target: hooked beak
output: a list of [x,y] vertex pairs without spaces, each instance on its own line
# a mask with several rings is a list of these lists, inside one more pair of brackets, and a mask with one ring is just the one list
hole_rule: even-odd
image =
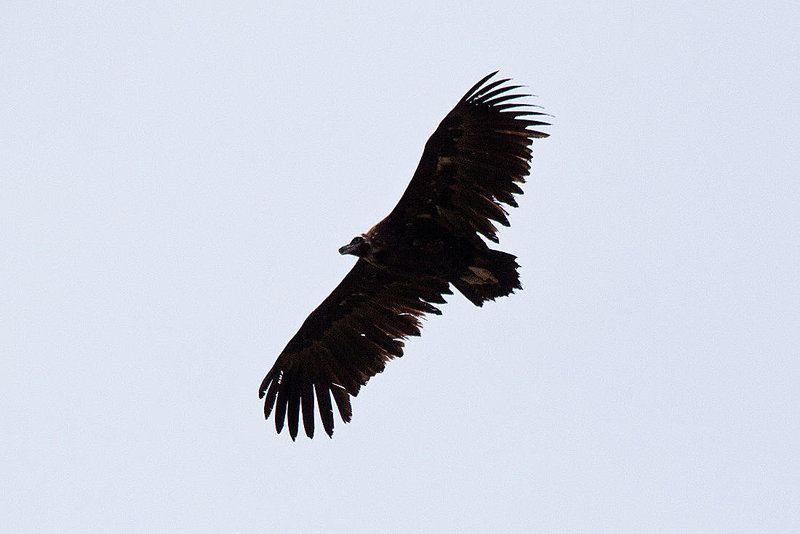
[[342,255],[351,254],[355,253],[355,252],[361,244],[359,243],[350,243],[348,244],[343,246],[338,249],[339,253]]

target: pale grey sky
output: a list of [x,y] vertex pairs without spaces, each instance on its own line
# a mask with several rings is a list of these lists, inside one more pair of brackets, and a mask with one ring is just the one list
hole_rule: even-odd
[[[0,10],[0,249],[0,375],[1,523],[10,532],[794,532],[800,531],[800,281],[800,157],[797,149],[800,12],[794,3],[464,2],[349,3],[335,7],[263,2],[4,2]],[[426,140],[443,116],[475,81],[497,68],[539,95],[534,101],[554,115],[551,137],[534,144],[534,171],[500,245],[520,258],[524,291],[478,309],[456,294],[405,352],[355,398],[353,423],[337,425],[334,439],[278,436],[262,415],[257,386],[290,336],[354,263],[336,249],[389,213],[410,178]]]

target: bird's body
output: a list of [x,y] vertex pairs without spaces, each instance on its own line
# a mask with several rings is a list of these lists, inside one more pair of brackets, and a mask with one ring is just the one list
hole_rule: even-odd
[[[482,306],[483,301],[508,294],[515,288],[520,288],[514,256],[490,249],[478,235],[461,234],[438,223],[431,217],[418,216],[402,225],[388,217],[360,237],[355,251],[341,251],[349,246],[341,247],[340,252],[358,256],[373,266],[399,277],[435,277],[451,283],[478,306]],[[479,285],[487,296],[471,298]],[[506,264],[494,265],[505,260]],[[500,283],[501,277],[506,283]]]
[[310,315],[280,355],[262,383],[259,396],[265,397],[265,416],[269,418],[274,406],[277,431],[281,432],[287,415],[290,436],[296,438],[301,405],[304,427],[309,438],[314,436],[314,396],[327,434],[333,433],[332,396],[345,423],[351,418],[350,396],[355,396],[371,376],[382,371],[386,361],[402,355],[403,339],[420,333],[419,318],[426,313],[441,314],[433,304],[444,304],[443,294],[451,294],[450,284],[477,306],[521,288],[515,255],[491,249],[481,237],[498,242],[492,221],[509,226],[502,204],[517,206],[512,195],[523,193],[519,186],[530,168],[530,139],[547,135],[527,128],[547,123],[526,118],[544,113],[529,110],[530,106],[513,101],[525,95],[507,94],[517,86],[504,85],[508,80],[488,82],[495,72],[477,83],[445,118],[428,141],[417,170],[396,207],[385,219],[338,250],[342,254],[351,254],[360,258],[352,270],[323,303]]

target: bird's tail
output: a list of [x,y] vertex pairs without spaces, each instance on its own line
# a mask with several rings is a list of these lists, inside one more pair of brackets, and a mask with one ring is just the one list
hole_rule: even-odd
[[453,285],[468,299],[477,306],[482,306],[485,301],[508,295],[516,289],[522,289],[517,270],[519,266],[514,255],[499,251],[489,249],[487,252],[475,258],[474,265],[470,265],[456,280],[452,281]]

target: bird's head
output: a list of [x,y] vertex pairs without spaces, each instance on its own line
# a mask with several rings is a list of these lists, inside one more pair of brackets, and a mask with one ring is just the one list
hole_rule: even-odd
[[369,239],[366,234],[362,234],[353,238],[350,243],[339,248],[339,253],[343,255],[348,254],[354,255],[359,257],[363,257],[369,253],[371,244]]

